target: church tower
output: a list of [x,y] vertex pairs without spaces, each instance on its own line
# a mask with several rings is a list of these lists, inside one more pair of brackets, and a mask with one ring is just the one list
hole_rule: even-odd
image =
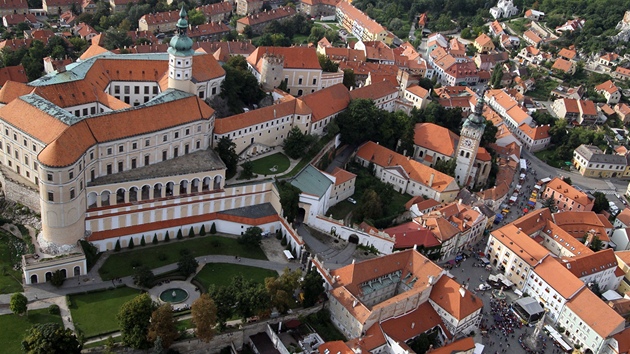
[[485,119],[482,115],[484,100],[484,96],[485,92],[481,92],[474,110],[464,122],[461,130],[459,142],[456,151],[456,159],[455,177],[458,184],[463,187],[474,184],[472,173],[474,169],[474,163],[483,133],[485,129]]
[[177,23],[177,34],[171,39],[168,50],[169,58],[169,66],[168,87],[188,92],[191,90],[192,68],[192,59],[194,52],[192,49],[193,42],[187,35],[188,23],[186,19],[187,13],[183,6],[180,12],[180,18]]

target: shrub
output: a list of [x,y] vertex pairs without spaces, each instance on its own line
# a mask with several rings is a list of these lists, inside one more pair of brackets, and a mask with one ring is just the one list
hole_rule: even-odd
[[215,223],[213,222],[211,226],[210,233],[211,234],[216,234],[216,232],[217,232]]
[[286,237],[283,237],[281,243],[282,246],[286,246],[287,245],[287,241]]
[[119,252],[121,250],[120,241],[121,240],[117,240],[116,244],[115,245],[114,251],[117,252]]
[[146,243],[144,235],[143,234],[141,240],[140,245],[142,246],[146,246]]
[[52,275],[51,280],[51,284],[56,287],[58,287],[62,286],[65,280],[65,278],[61,270],[56,270]]
[[276,231],[276,239],[281,240],[282,240],[283,236],[281,231],[282,230],[278,229]]
[[195,234],[194,229],[191,225],[188,235],[188,237],[191,238],[195,237]]
[[152,244],[158,244],[158,240],[157,233],[155,233],[153,237]]
[[200,237],[201,236],[205,236],[206,235],[205,226],[203,223],[202,226],[199,232]]
[[178,231],[178,232],[176,236],[177,239],[179,240],[183,239],[183,234],[181,228]]
[[131,237],[128,245],[129,250],[130,249],[133,249],[135,247],[134,243],[134,239],[132,238]]
[[164,242],[168,242],[170,241],[169,232],[167,231],[164,238]]
[[[49,306],[48,309],[49,314],[54,315],[60,315],[60,309],[58,305],[54,304],[53,304]],[[67,305],[70,306],[70,304]]]

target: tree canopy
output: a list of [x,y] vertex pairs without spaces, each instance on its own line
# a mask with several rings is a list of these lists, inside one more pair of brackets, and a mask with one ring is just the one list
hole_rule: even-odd
[[225,78],[221,85],[221,96],[227,100],[230,111],[234,114],[243,113],[243,106],[250,106],[258,103],[265,95],[260,86],[257,79],[248,69],[246,60],[243,56],[237,55],[230,58],[223,66],[226,73]]
[[599,213],[604,210],[608,210],[610,206],[607,198],[605,194],[601,192],[594,192],[593,195],[595,197],[594,204],[592,210],[593,212],[598,213]]
[[149,342],[154,342],[159,336],[163,348],[168,349],[179,336],[179,333],[176,328],[176,321],[173,316],[173,309],[171,303],[165,303],[160,306],[151,314],[150,321],[150,325],[148,331],[147,338]]
[[135,349],[145,349],[149,347],[150,343],[147,336],[149,331],[150,322],[155,306],[148,293],[144,293],[137,296],[131,300],[123,304],[117,316],[119,324],[122,340],[124,344]]
[[256,226],[253,226],[246,229],[246,230],[242,235],[238,237],[237,242],[248,247],[256,247],[260,245],[262,238],[262,229]]
[[212,298],[206,293],[204,293],[192,303],[191,312],[192,322],[195,327],[195,336],[207,344],[214,336],[214,326],[216,325],[217,317],[217,308]]
[[285,181],[279,181],[277,185],[279,192],[280,198],[280,202],[282,206],[283,212],[284,217],[286,217],[288,222],[292,223],[297,216],[299,208],[299,196],[301,192],[299,188],[296,187]]
[[15,293],[11,296],[10,300],[10,304],[9,308],[13,313],[21,316],[27,312],[27,305],[28,301],[26,297],[21,293]]
[[66,329],[56,323],[47,323],[45,324],[36,324],[27,331],[22,343],[22,347],[25,353],[31,354],[50,353],[79,354],[83,348],[71,329]]
[[324,295],[324,281],[318,271],[311,269],[305,276],[301,286],[304,293],[304,299],[302,303],[304,307],[309,307],[315,305],[320,298]]
[[235,174],[238,162],[238,156],[236,152],[236,144],[227,136],[223,136],[219,140],[215,149],[221,159],[225,164],[227,169],[226,171],[226,175],[231,177]]
[[317,139],[313,136],[308,134],[304,134],[299,127],[295,126],[288,132],[283,144],[283,147],[285,152],[290,158],[295,159],[300,159],[307,152],[309,148]]
[[195,273],[197,268],[199,264],[193,255],[189,252],[183,252],[181,255],[179,260],[177,264],[178,268],[177,268],[179,272],[188,277],[190,275]]

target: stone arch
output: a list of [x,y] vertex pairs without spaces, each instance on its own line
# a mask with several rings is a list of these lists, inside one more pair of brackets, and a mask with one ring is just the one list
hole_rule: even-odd
[[166,183],[165,194],[166,197],[173,196],[174,190],[174,184],[171,180],[171,182]]
[[98,194],[95,192],[91,192],[88,194],[88,198],[87,205],[88,203],[88,208],[93,208],[98,206],[97,200],[98,198]]
[[45,275],[45,279],[47,282],[51,280],[52,278],[52,272],[48,271],[50,272],[46,272]]
[[106,190],[101,192],[101,206],[109,206],[110,204],[110,191]]
[[185,194],[187,194],[188,188],[189,183],[188,180],[181,180],[179,184],[179,193],[180,195]]
[[32,274],[30,277],[30,283],[33,284],[37,284],[38,282],[38,278],[37,274]]
[[209,177],[205,177],[203,180],[202,187],[202,191],[208,191],[210,190],[210,186],[211,178]]
[[214,177],[213,182],[213,188],[214,190],[218,190],[221,189],[222,176],[218,175]]
[[132,202],[136,202],[138,199],[138,188],[134,186],[129,189],[129,201]]
[[116,192],[116,204],[120,204],[125,203],[125,199],[127,191],[123,188],[119,188]]
[[79,266],[75,266],[73,269],[73,275],[75,276],[79,276],[81,271],[80,267]]
[[200,182],[199,178],[194,178],[191,182],[191,193],[195,193],[199,192],[199,188]]
[[359,237],[355,234],[351,234],[348,239],[349,244],[350,243],[357,244],[359,243]]
[[61,268],[63,269],[60,269],[60,273],[61,271],[62,276],[64,279],[67,278],[67,272],[65,268]]
[[148,185],[143,185],[141,191],[141,200],[146,200],[150,199],[150,193],[151,187]]
[[161,183],[156,183],[153,188],[154,192],[154,198],[161,198],[162,196],[162,191],[163,187]]

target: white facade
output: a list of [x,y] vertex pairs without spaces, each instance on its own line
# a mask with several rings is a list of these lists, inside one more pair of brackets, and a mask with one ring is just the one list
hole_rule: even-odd
[[491,15],[496,19],[512,17],[518,14],[518,8],[513,4],[512,0],[499,0],[497,6],[491,8],[490,11]]

